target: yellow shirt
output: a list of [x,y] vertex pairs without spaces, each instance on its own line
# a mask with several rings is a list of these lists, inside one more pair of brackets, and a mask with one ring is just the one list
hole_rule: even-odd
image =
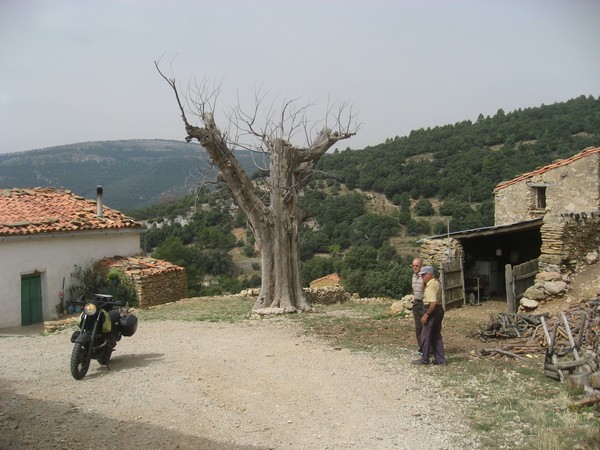
[[441,284],[438,279],[433,278],[428,281],[424,291],[424,299],[423,301],[425,305],[427,305],[434,302],[441,303],[442,299],[442,289]]

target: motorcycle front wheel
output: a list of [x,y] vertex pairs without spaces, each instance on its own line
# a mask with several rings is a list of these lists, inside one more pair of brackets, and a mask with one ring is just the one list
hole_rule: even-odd
[[70,370],[73,377],[77,380],[82,379],[86,374],[89,368],[90,364],[90,360],[88,356],[88,350],[83,344],[79,343],[75,343],[73,349],[70,362]]

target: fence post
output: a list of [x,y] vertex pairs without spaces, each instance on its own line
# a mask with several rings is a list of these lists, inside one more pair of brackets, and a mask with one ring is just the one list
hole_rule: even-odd
[[515,294],[514,277],[512,267],[510,264],[505,264],[505,281],[506,289],[507,307],[508,313],[516,313],[516,301]]

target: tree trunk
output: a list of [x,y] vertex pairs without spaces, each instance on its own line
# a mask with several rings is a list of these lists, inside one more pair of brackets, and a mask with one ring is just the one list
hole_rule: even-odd
[[296,171],[298,150],[285,141],[277,138],[271,147],[270,170],[270,196],[269,215],[271,220],[261,222],[255,230],[261,253],[262,271],[262,281],[260,294],[253,308],[254,312],[265,308],[277,308],[287,312],[306,311],[311,309],[301,285],[299,242],[300,214],[298,202],[299,184]]

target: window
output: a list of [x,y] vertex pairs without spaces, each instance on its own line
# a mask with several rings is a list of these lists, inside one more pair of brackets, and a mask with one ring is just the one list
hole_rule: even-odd
[[535,208],[538,209],[545,209],[546,207],[546,188],[545,186],[543,187],[534,187],[535,201]]

